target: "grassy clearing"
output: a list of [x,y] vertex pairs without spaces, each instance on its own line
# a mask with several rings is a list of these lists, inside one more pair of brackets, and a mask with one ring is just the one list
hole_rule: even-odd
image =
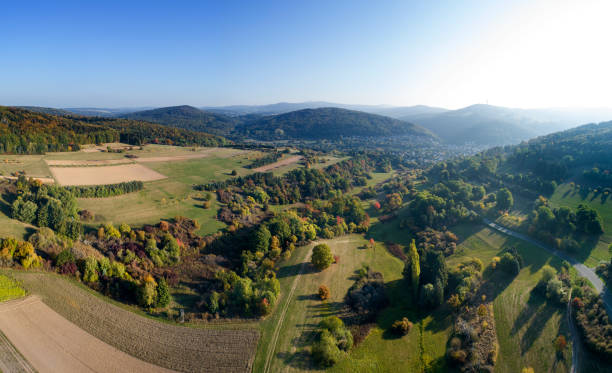
[[249,371],[255,351],[259,334],[250,323],[232,324],[213,323],[207,324],[197,324],[197,328],[182,327],[172,322],[161,323],[150,317],[143,317],[142,312],[134,312],[135,307],[119,304],[65,277],[49,273],[1,270],[2,273],[7,273],[19,280],[29,292],[40,296],[44,302],[55,311],[90,334],[126,353],[157,365],[181,371]]
[[[309,347],[314,337],[313,332],[321,318],[331,315],[338,314],[343,304],[343,299],[348,289],[354,282],[354,272],[367,262],[374,270],[382,272],[387,282],[394,282],[400,278],[403,265],[399,260],[393,257],[379,244],[375,250],[359,248],[368,241],[358,235],[351,235],[322,241],[330,245],[332,252],[340,257],[339,263],[321,272],[309,271],[302,275],[288,309],[276,348],[270,371],[303,371],[315,368],[309,358]],[[309,252],[309,247],[303,247],[296,250],[293,257],[282,266],[278,274],[282,288],[282,293],[286,294],[302,262],[309,260],[305,253]],[[275,315],[261,324],[262,336],[254,371],[262,371],[270,337],[278,320]],[[329,286],[331,293],[330,299],[324,302],[317,299],[316,292],[321,284]],[[341,362],[341,366],[350,367],[360,364],[359,352],[355,351],[348,355],[345,361]],[[371,356],[381,363],[388,359],[384,356]],[[278,309],[286,300],[281,299]],[[375,332],[382,335],[382,329]]]
[[193,185],[230,178],[231,170],[235,169],[241,174],[250,172],[240,167],[248,164],[248,151],[232,157],[222,157],[212,156],[205,158],[172,162],[158,162],[146,163],[146,166],[168,177],[167,179],[146,183],[144,190],[138,192],[115,197],[99,199],[79,199],[78,203],[81,208],[92,211],[97,217],[94,225],[107,222],[122,223],[137,225],[156,223],[161,219],[169,219],[179,215],[196,220],[202,225],[198,233],[203,235],[212,233],[225,226],[214,218],[218,207],[213,193],[213,201],[210,208],[206,209],[202,208],[205,193],[193,190]]
[[52,177],[51,173],[44,160],[44,155],[2,155],[0,158],[0,175],[5,176],[10,176],[14,173],[24,171],[28,176],[43,177]]
[[525,264],[517,277],[511,280],[501,274],[485,275],[485,281],[491,281],[495,287],[494,309],[496,326],[500,348],[495,372],[519,372],[524,366],[531,366],[538,372],[567,372],[571,363],[571,352],[566,353],[566,360],[557,360],[552,341],[560,334],[568,336],[568,329],[565,307],[549,305],[544,298],[530,292],[541,276],[541,269],[544,263],[559,268],[562,263],[559,259],[551,256],[545,251],[520,240],[503,235],[483,226],[471,225],[453,228],[462,240],[457,252],[449,258],[449,265],[454,265],[469,257],[478,257],[486,265],[506,247],[516,247],[523,257]]
[[[36,229],[34,226],[10,218],[11,207],[6,195],[0,193],[0,237],[11,237],[19,239],[23,239]],[[0,180],[0,184],[8,182]]]
[[25,290],[14,280],[4,275],[0,275],[0,302],[18,298],[25,296],[26,294]]
[[567,206],[575,209],[580,204],[585,204],[598,211],[599,215],[602,216],[605,233],[601,236],[599,241],[585,261],[585,264],[591,267],[595,266],[601,261],[609,261],[611,256],[608,250],[608,246],[612,243],[612,196],[607,197],[600,193],[599,194],[591,193],[581,195],[577,189],[566,183],[559,186],[551,197],[550,202],[552,206],[557,207]]

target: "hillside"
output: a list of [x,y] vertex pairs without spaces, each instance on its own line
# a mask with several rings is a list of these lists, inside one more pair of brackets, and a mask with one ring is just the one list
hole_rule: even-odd
[[472,143],[480,145],[499,145],[516,144],[524,140],[573,127],[587,122],[610,120],[612,115],[609,110],[599,109],[517,109],[478,104],[455,110],[438,113],[420,113],[403,116],[399,118],[418,124],[430,130],[447,142],[455,144]]
[[182,106],[166,107],[118,115],[121,117],[129,119],[146,121],[189,130],[217,134],[227,134],[235,127],[235,120],[224,115],[204,111],[187,105]]
[[0,153],[37,154],[46,152],[74,150],[81,144],[113,142],[120,141],[132,144],[140,144],[152,142],[161,143],[170,143],[180,145],[198,145],[213,146],[225,143],[225,139],[206,134],[166,127],[159,125],[131,120],[103,118],[58,116],[11,107],[0,107]]
[[33,112],[61,116],[71,116],[75,114],[67,110],[55,108],[46,107],[32,106],[20,106],[17,108],[19,108]]
[[273,104],[261,105],[243,105],[221,106],[213,106],[201,107],[202,110],[234,117],[248,115],[276,115],[304,109],[314,109],[331,107],[352,110],[398,118],[409,115],[436,114],[447,111],[447,109],[425,106],[426,105],[406,106],[344,104],[320,101],[294,103],[282,102]]
[[318,109],[306,109],[273,116],[268,116],[240,126],[236,129],[247,136],[265,140],[270,139],[336,139],[340,137],[381,137],[403,135],[411,135],[432,137],[432,134],[423,128],[414,124],[383,116],[356,111],[337,108],[320,108]]

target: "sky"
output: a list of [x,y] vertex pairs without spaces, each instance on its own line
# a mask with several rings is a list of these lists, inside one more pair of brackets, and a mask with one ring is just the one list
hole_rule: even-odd
[[610,46],[612,1],[520,1],[383,1],[352,0],[316,1],[222,1],[13,1],[4,3],[0,20],[0,105],[30,105],[56,107],[131,107],[188,105],[201,106],[313,101],[326,101],[349,104],[426,105],[454,108],[480,103],[513,107],[602,107],[612,105],[612,50]]

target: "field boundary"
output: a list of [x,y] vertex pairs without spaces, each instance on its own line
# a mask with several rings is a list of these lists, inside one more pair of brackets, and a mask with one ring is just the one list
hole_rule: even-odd
[[216,371],[233,372],[250,372],[253,366],[254,356],[260,334],[258,330],[249,327],[225,328],[215,325],[208,327],[188,327],[152,318],[114,304],[113,300],[93,293],[88,289],[61,276],[42,272],[34,272],[10,271],[30,293],[40,296],[44,304],[66,320],[102,342],[138,359],[157,366],[179,371],[200,372]]
[[261,166],[257,168],[253,169],[253,171],[258,172],[265,172],[296,163],[303,159],[303,157],[298,155],[299,156],[293,156],[283,159],[280,160],[273,163]]
[[[22,371],[28,373],[35,373],[36,371],[29,363],[21,354],[12,344],[4,334],[0,330],[0,371],[5,372]],[[11,364],[10,360],[14,360]]]
[[281,313],[278,321],[275,327],[272,339],[269,345],[264,366],[263,373],[268,373],[269,371],[273,356],[277,346],[279,334],[292,298],[297,286],[299,280],[309,263],[307,260],[311,253],[314,246],[315,245],[311,245],[311,247],[308,251],[305,256],[305,261],[301,265],[299,273],[296,276],[294,280],[291,288],[282,307]]

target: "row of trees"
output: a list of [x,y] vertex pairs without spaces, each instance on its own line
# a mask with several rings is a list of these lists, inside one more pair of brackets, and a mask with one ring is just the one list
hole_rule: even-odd
[[253,162],[245,167],[251,169],[260,167],[269,164],[271,164],[277,161],[281,158],[283,153],[278,151],[275,151],[268,154],[253,161]]
[[131,181],[129,182],[125,182],[113,184],[88,186],[66,186],[65,188],[73,194],[77,198],[102,198],[121,195],[142,190],[145,184],[141,181]]

